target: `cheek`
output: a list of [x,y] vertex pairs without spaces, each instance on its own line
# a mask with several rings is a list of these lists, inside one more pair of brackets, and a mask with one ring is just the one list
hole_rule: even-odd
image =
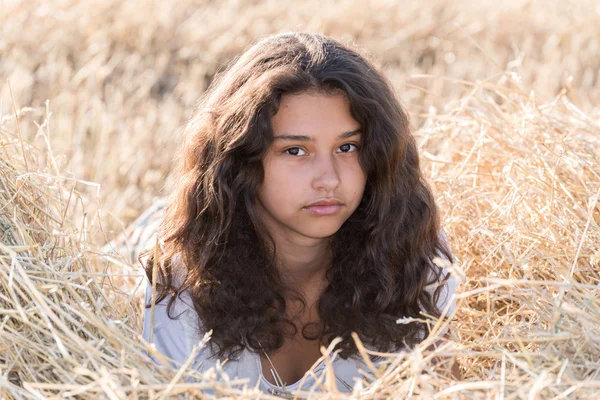
[[358,164],[347,170],[347,175],[346,173],[345,179],[350,182],[351,190],[356,194],[362,194],[366,185],[367,176],[360,166]]
[[357,205],[361,202],[363,195],[364,197],[364,192],[366,185],[366,180],[363,180],[359,186],[358,184],[355,190],[356,194],[356,203]]
[[268,166],[264,171],[264,179],[260,189],[261,196],[265,196],[264,201],[273,204],[287,204],[299,199],[299,195],[304,189],[304,183],[300,172],[285,166],[272,162]]
[[265,178],[263,184],[270,192],[276,191],[279,186],[288,184],[288,182],[292,180],[288,173],[280,166],[275,163],[271,163],[268,168],[265,172]]

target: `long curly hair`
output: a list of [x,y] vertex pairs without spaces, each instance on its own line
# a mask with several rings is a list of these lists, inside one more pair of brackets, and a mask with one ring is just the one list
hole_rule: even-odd
[[[365,344],[380,351],[413,346],[422,340],[425,323],[396,324],[400,317],[424,318],[422,313],[439,318],[440,313],[436,306],[441,287],[430,293],[425,287],[440,281],[441,269],[431,261],[438,255],[452,260],[450,249],[441,237],[438,213],[432,193],[420,172],[417,146],[410,130],[409,119],[386,79],[370,62],[353,50],[325,36],[305,33],[286,33],[267,37],[250,48],[214,79],[184,130],[183,150],[177,169],[176,188],[170,199],[159,234],[165,245],[157,255],[157,303],[171,293],[167,310],[171,318],[173,303],[185,289],[189,292],[204,331],[213,330],[211,345],[215,357],[236,359],[243,350],[272,352],[281,347],[285,338],[297,334],[297,327],[286,316],[286,293],[294,291],[283,283],[276,262],[274,242],[257,213],[257,193],[263,179],[263,159],[273,140],[271,118],[277,112],[282,95],[311,90],[326,93],[343,91],[349,101],[351,115],[360,125],[364,137],[358,161],[368,177],[361,204],[332,238],[332,261],[326,272],[327,285],[318,299],[319,322],[302,326],[303,338],[327,345],[337,336],[343,339],[338,345],[342,359],[358,354],[350,332],[356,332]],[[153,250],[147,250],[139,256],[145,259],[145,271],[151,281],[154,262]],[[183,285],[174,285],[174,277],[178,270],[184,274]]]

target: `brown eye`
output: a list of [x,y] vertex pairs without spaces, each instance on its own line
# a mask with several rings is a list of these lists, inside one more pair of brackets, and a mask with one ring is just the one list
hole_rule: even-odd
[[352,151],[352,147],[353,145],[356,149],[357,150],[353,150],[356,151],[358,150],[358,146],[354,144],[348,143],[347,143],[340,146],[340,150],[344,153],[354,152]]
[[294,156],[305,155],[303,154],[298,154],[303,151],[305,151],[298,147],[292,147],[285,150],[284,149],[284,153]]

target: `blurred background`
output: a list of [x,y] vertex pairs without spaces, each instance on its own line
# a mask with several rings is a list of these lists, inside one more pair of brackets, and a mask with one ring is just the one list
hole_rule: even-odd
[[383,70],[411,114],[413,126],[419,128],[427,116],[455,106],[473,87],[464,81],[514,85],[544,101],[550,101],[562,91],[580,110],[593,115],[600,98],[600,2],[591,0],[567,1],[552,0],[470,1],[402,0],[348,1],[186,0],[176,1],[59,0],[50,2],[1,0],[0,11],[0,116],[25,107],[20,113],[42,125],[47,119],[48,141],[33,123],[19,126],[22,139],[45,148],[49,141],[59,173],[80,179],[73,187],[86,204],[86,214],[97,217],[99,224],[90,226],[88,235],[98,246],[115,237],[150,205],[171,190],[170,172],[181,140],[181,130],[213,76],[259,38],[272,33],[294,30],[319,32],[357,46]]

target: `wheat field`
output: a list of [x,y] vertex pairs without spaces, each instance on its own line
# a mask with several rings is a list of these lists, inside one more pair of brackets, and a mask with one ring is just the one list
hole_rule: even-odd
[[[125,257],[108,256],[101,249],[144,211],[173,188],[170,174],[181,140],[182,128],[212,77],[253,42],[270,33],[299,30],[323,33],[357,47],[382,69],[410,113],[425,172],[435,191],[446,231],[458,261],[452,268],[459,281],[457,314],[450,323],[452,338],[435,351],[427,350],[427,341],[410,353],[397,355],[389,369],[374,372],[377,380],[356,385],[353,395],[336,394],[331,381],[322,381],[322,393],[301,393],[303,398],[341,398],[594,399],[600,393],[600,1],[385,1],[292,2],[259,0],[183,0],[178,2],[97,0],[40,2],[0,1],[0,397],[12,399],[75,398],[202,398],[202,388],[230,398],[271,398],[237,380],[217,381],[218,370],[202,374],[153,366],[145,351],[153,351],[141,338],[140,268]],[[433,367],[433,359],[449,360],[456,356],[463,378],[459,383]]]

